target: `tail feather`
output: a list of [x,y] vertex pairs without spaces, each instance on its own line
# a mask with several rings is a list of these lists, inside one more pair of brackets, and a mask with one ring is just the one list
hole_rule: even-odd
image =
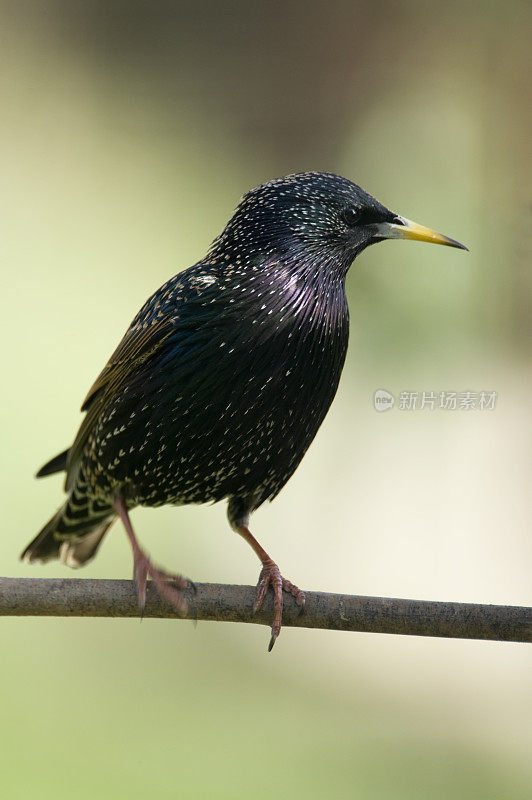
[[57,558],[70,567],[79,567],[93,558],[107,530],[114,520],[115,516],[114,508],[106,503],[90,499],[74,491],[64,504],[23,551],[20,558],[27,563],[44,562]]
[[29,563],[38,562],[45,563],[50,560],[59,557],[59,550],[61,542],[55,538],[54,533],[56,526],[65,507],[62,506],[24,550],[20,557],[24,562]]
[[67,460],[69,453],[69,448],[57,455],[41,467],[36,474],[37,478],[43,477],[60,472],[66,471]]
[[73,542],[65,541],[60,544],[59,555],[59,560],[67,566],[74,568],[81,567],[94,557],[108,529],[115,519],[113,518],[97,526],[92,532],[85,535],[78,541]]

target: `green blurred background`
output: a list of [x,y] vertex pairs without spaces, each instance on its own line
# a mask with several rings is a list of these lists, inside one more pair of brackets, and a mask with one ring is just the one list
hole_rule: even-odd
[[[403,242],[386,242],[364,254],[348,276],[352,329],[347,365],[334,407],[301,467],[276,502],[257,513],[253,530],[289,577],[305,588],[353,593],[510,604],[531,604],[530,524],[532,347],[531,56],[532,5],[528,2],[116,2],[0,2],[2,325],[2,575],[71,577],[60,564],[30,568],[17,562],[18,553],[60,503],[60,479],[34,483],[33,470],[69,443],[80,420],[79,403],[143,300],[172,274],[201,257],[245,190],[267,179],[298,170],[333,170],[358,182],[394,210],[467,243],[471,254]],[[6,619],[2,621],[0,761],[2,793],[9,798],[281,797],[388,798],[530,798],[532,791],[532,702],[530,653],[526,646],[286,629],[271,656],[265,627],[175,621]],[[255,556],[227,526],[221,506],[135,511],[137,533],[158,562],[201,581],[253,583],[259,574]],[[375,412],[371,399],[376,389],[498,391],[495,412]],[[77,577],[130,577],[131,558],[126,538],[117,525],[95,561]]]

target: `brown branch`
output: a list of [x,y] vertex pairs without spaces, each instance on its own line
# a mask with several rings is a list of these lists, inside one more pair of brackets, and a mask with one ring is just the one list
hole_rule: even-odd
[[[524,642],[532,642],[532,608],[356,596],[306,591],[306,606],[302,615],[291,597],[286,597],[282,623],[286,626],[443,637]],[[0,616],[138,617],[139,613],[133,581],[124,580],[0,578]],[[263,609],[253,616],[252,609],[255,587],[213,584],[198,584],[196,593],[188,592],[188,619],[271,624],[272,610],[271,596],[267,598]],[[176,611],[162,599],[149,581],[145,617],[160,618],[176,618]]]

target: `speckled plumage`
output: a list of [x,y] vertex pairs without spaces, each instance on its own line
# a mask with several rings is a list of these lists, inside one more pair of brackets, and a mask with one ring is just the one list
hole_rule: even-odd
[[122,491],[130,505],[155,505],[218,501],[225,497],[238,498],[251,510],[278,492],[294,471],[314,436],[336,391],[347,345],[348,319],[341,277],[329,281],[327,291],[336,296],[331,314],[321,314],[320,298],[315,289],[294,279],[287,290],[284,268],[278,264],[229,266],[208,260],[177,276],[147,302],[135,324],[153,326],[162,314],[171,320],[171,329],[157,351],[159,370],[155,373],[150,359],[111,397],[88,436],[78,469],[97,496],[107,497]]
[[336,393],[347,350],[349,319],[345,290],[345,277],[354,258],[367,246],[382,237],[379,226],[402,220],[350,181],[331,174],[305,173],[270,181],[245,195],[222,234],[215,240],[204,260],[173,277],[147,300],[84,401],[85,418],[72,447],[45,466],[40,475],[66,468],[68,500],[23,554],[30,561],[59,556],[72,567],[91,558],[116,512],[114,500],[120,496],[128,507],[213,502],[229,498],[229,519],[237,530],[265,500],[274,498],[294,472],[318,430]]

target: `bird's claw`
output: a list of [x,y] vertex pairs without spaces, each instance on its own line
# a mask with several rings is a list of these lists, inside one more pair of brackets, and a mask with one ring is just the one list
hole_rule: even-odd
[[133,576],[136,586],[141,619],[145,618],[144,617],[146,601],[146,588],[148,571],[146,562],[142,560],[135,560],[134,567]]
[[304,608],[305,600],[305,595],[298,587],[282,576],[278,567],[270,558],[263,565],[257,586],[257,591],[253,607],[254,614],[260,609],[263,603],[269,587],[272,587],[274,597],[273,600],[274,616],[271,631],[271,637],[268,648],[268,652],[271,651],[280,632],[282,624],[283,598],[283,591],[293,596],[302,613]]
[[179,574],[172,574],[154,566],[146,554],[139,550],[134,555],[134,579],[136,584],[141,618],[144,617],[146,598],[147,577],[151,578],[155,584],[159,594],[173,606],[182,617],[187,613],[187,603],[183,595],[183,590],[190,588],[196,593],[196,585]]

